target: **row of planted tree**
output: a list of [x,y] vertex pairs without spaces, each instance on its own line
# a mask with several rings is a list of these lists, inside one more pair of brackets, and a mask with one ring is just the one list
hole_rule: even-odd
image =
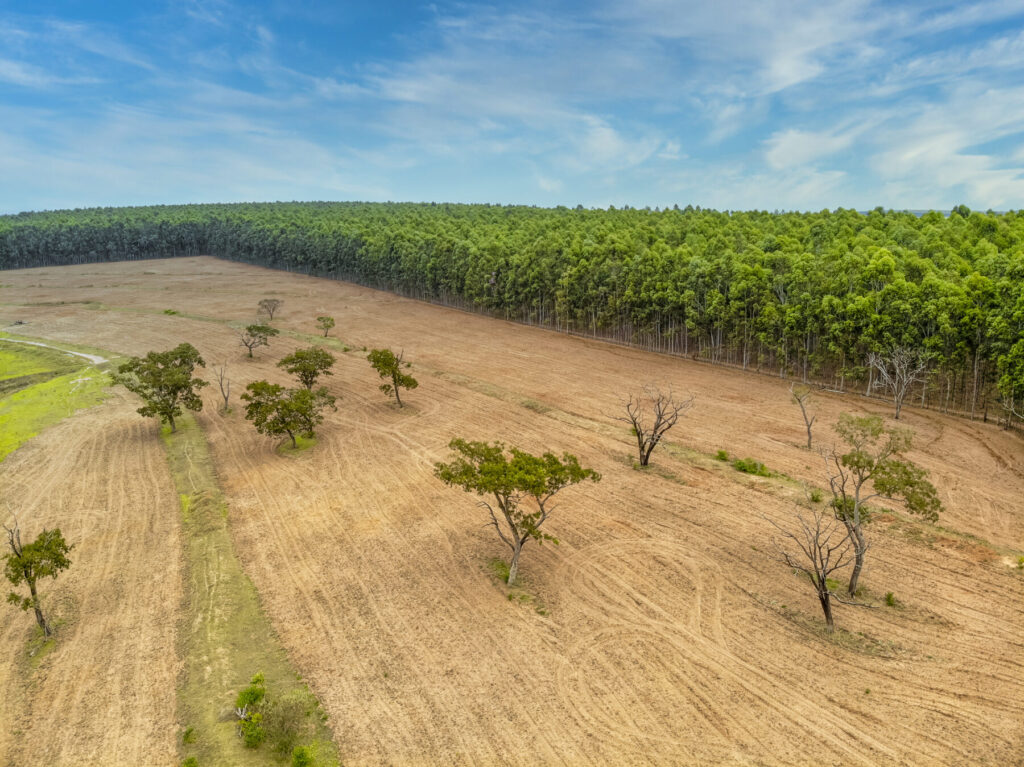
[[899,353],[912,358],[919,369],[906,394],[908,402],[1013,422],[1024,409],[1024,214],[972,212],[962,205],[950,214],[839,210],[816,213],[717,212],[698,208],[596,210],[497,206],[376,203],[271,203],[95,209],[0,216],[0,269],[204,254],[346,280],[519,321],[819,383],[837,389],[873,392],[881,371],[872,361]]

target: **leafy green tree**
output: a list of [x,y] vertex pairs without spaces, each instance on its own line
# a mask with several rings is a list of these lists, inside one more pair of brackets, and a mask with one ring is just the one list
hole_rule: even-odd
[[30,589],[27,597],[12,591],[8,594],[7,601],[18,606],[23,610],[33,609],[37,622],[45,637],[51,636],[52,631],[43,613],[37,587],[38,580],[42,578],[55,578],[72,564],[67,556],[73,547],[66,543],[59,528],[51,530],[44,529],[34,542],[22,544],[18,523],[16,518],[12,527],[3,526],[7,533],[9,550],[5,555],[5,577],[15,588],[24,584]]
[[531,539],[541,542],[548,540],[557,544],[557,539],[540,530],[552,510],[551,499],[565,487],[587,480],[598,481],[601,477],[596,471],[581,467],[577,458],[566,452],[559,458],[550,452],[538,457],[512,447],[507,455],[503,443],[473,442],[454,438],[448,445],[455,455],[448,463],[435,463],[435,475],[445,484],[494,499],[481,501],[481,505],[488,510],[493,525],[499,537],[512,551],[507,583],[512,586],[516,579],[520,554],[525,543]]
[[881,418],[873,415],[858,417],[843,413],[835,428],[848,451],[840,454],[835,448],[824,454],[829,477],[834,515],[847,527],[854,550],[854,565],[848,587],[849,596],[855,596],[868,545],[864,533],[864,525],[870,521],[870,512],[865,503],[877,497],[903,500],[908,511],[929,521],[937,520],[942,507],[935,488],[927,479],[927,472],[904,457],[912,444],[912,432],[906,429],[885,427]]
[[318,316],[316,321],[319,329],[323,331],[323,336],[327,337],[330,330],[335,327],[335,319],[330,316]]
[[134,357],[119,366],[117,373],[112,375],[113,382],[122,385],[142,398],[145,404],[136,411],[145,417],[156,416],[170,425],[172,432],[176,430],[175,417],[182,414],[182,407],[196,412],[202,409],[202,401],[198,391],[209,383],[193,377],[195,366],[205,367],[205,362],[196,349],[188,343],[183,343],[173,349],[165,352],[151,352],[142,358]]
[[279,334],[278,330],[268,325],[262,324],[252,324],[247,326],[239,335],[241,344],[248,349],[248,357],[253,358],[253,349],[263,346],[269,346],[269,339]]
[[312,439],[315,435],[315,429],[323,420],[323,410],[328,407],[336,410],[335,399],[322,387],[315,391],[304,389],[290,389],[263,381],[256,381],[248,385],[241,399],[247,402],[245,418],[252,422],[259,433],[271,436],[288,435],[293,447],[297,446],[296,434]]
[[297,378],[307,390],[311,390],[321,375],[333,375],[330,369],[336,362],[335,356],[320,347],[311,347],[307,349],[299,349],[281,359],[276,365]]
[[390,379],[391,383],[382,384],[379,388],[385,395],[394,394],[398,405],[402,406],[399,390],[403,388],[409,390],[417,388],[418,384],[417,380],[410,375],[402,372],[403,367],[407,369],[411,367],[411,363],[403,362],[404,351],[397,356],[389,349],[372,349],[367,358],[372,367],[377,371],[381,378]]

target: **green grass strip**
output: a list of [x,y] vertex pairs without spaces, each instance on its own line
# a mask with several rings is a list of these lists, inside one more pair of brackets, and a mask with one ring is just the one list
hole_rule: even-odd
[[277,753],[269,741],[256,749],[246,748],[239,736],[233,708],[236,695],[258,671],[265,676],[268,699],[300,697],[307,712],[298,745],[313,745],[320,766],[338,765],[338,755],[318,702],[289,664],[288,658],[260,606],[257,592],[235,555],[229,533],[227,506],[220,490],[204,434],[191,415],[183,415],[175,434],[164,428],[162,434],[172,475],[181,500],[186,566],[186,616],[180,631],[184,667],[178,686],[178,717],[183,736],[179,739],[182,760],[193,756],[201,767],[216,765],[279,765],[289,763],[291,753]]
[[27,386],[0,399],[0,462],[20,446],[46,428],[73,414],[77,410],[99,404],[104,399],[109,380],[105,374],[93,367],[82,367],[74,371]]

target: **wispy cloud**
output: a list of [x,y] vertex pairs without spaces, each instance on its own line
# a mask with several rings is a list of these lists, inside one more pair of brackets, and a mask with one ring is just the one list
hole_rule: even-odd
[[143,5],[126,21],[98,5],[86,16],[13,13],[0,20],[0,130],[10,155],[0,158],[8,207],[30,207],[60,199],[83,205],[102,192],[105,201],[147,201],[159,188],[162,200],[348,196],[641,205],[684,201],[723,207],[924,206],[962,200],[975,207],[1019,205],[1023,159],[1024,5],[1000,0],[886,3],[881,0],[728,0],[715,4],[675,0],[554,4],[528,0],[511,6],[452,3],[411,7],[401,14],[378,5],[325,6],[297,13],[284,1],[243,5],[227,0],[174,0],[156,12]]

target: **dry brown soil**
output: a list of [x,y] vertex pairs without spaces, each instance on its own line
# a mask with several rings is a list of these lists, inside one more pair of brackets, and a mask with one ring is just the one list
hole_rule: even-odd
[[[793,479],[823,485],[821,459],[802,448],[803,424],[782,380],[625,349],[454,311],[355,286],[202,258],[4,272],[0,300],[0,326],[21,318],[23,334],[134,354],[189,341],[212,363],[228,362],[235,398],[250,379],[287,380],[273,363],[314,334],[317,314],[336,317],[335,337],[350,345],[327,384],[341,398],[311,450],[282,456],[235,412],[218,415],[216,386],[207,388],[202,418],[227,498],[237,551],[293,661],[325,705],[345,765],[521,764],[935,765],[1016,764],[1024,757],[1024,573],[1009,566],[1024,547],[1024,442],[992,426],[914,409],[903,421],[917,433],[913,458],[929,469],[946,507],[938,528],[907,521],[897,504],[868,529],[872,545],[864,581],[876,604],[891,590],[901,607],[837,607],[838,638],[825,639],[812,589],[772,557],[771,527],[762,515],[786,525],[800,493],[796,481],[748,477],[709,457],[718,449],[757,459]],[[0,465],[0,479],[28,489],[24,517],[62,526],[80,543],[74,568],[54,594],[73,616],[72,631],[28,689],[26,715],[0,731],[0,763],[82,764],[106,753],[113,763],[166,763],[174,745],[168,731],[173,614],[178,598],[177,510],[155,426],[136,417],[121,395],[103,408],[80,414],[33,441]],[[431,469],[452,437],[504,440],[531,451],[570,450],[603,474],[602,482],[565,490],[547,528],[562,545],[528,545],[522,563],[522,587],[511,592],[494,578],[488,562],[506,554],[471,497],[434,480]],[[631,467],[630,434],[615,418],[622,398],[648,380],[696,394],[696,404],[643,473]],[[420,383],[401,410],[385,399],[361,348],[403,348]],[[228,322],[252,322],[258,299],[271,294],[286,302],[274,324],[287,332],[249,361]],[[0,690],[15,689],[13,658],[27,638],[29,618],[6,607],[0,614]],[[840,411],[889,413],[884,402],[820,393],[814,400],[823,445]],[[24,757],[27,734],[49,744],[46,760]]]

